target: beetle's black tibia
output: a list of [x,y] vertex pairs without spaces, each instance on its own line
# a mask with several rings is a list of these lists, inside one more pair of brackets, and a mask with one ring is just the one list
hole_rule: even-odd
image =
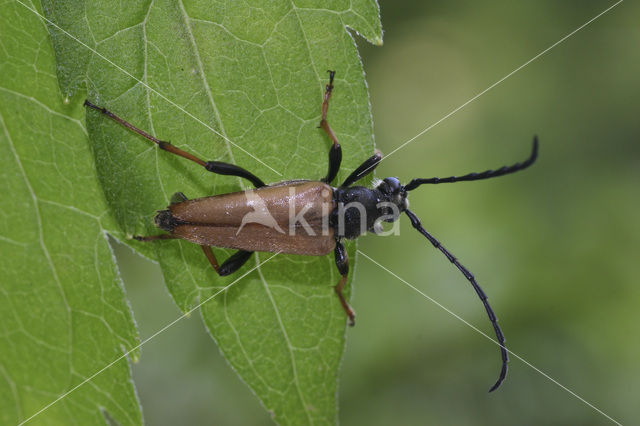
[[264,182],[253,174],[245,169],[232,164],[216,161],[208,161],[205,166],[206,170],[215,173],[223,175],[228,175],[241,177],[248,180],[257,188],[265,186]]
[[218,271],[220,276],[225,276],[229,275],[233,273],[242,267],[252,256],[253,252],[243,250],[239,250],[232,255],[220,266],[220,270]]
[[355,326],[355,313],[344,297],[343,293],[347,280],[349,269],[349,264],[348,255],[344,246],[340,239],[336,239],[336,246],[334,252],[335,260],[338,270],[342,277],[338,284],[334,288],[344,309],[348,316],[350,326]]
[[330,183],[334,180],[337,175],[339,171],[342,159],[342,152],[340,144],[335,144],[330,148],[329,155],[329,166],[327,176],[321,180],[326,183]]
[[235,272],[243,266],[250,258],[253,253],[252,251],[238,250],[220,265],[219,264],[211,246],[205,245],[201,245],[202,250],[215,271],[221,276],[226,276]]

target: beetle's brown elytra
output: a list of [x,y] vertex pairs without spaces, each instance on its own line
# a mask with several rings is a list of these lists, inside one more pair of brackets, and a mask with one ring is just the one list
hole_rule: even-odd
[[[302,180],[288,181],[267,185],[253,173],[236,165],[215,161],[205,161],[149,134],[126,121],[105,108],[97,106],[87,100],[84,105],[96,110],[158,145],[160,149],[185,158],[213,173],[241,177],[251,182],[256,189],[189,200],[181,193],[175,194],[169,207],[157,213],[155,224],[168,233],[152,236],[135,236],[140,241],[183,239],[200,245],[213,268],[222,277],[238,270],[251,256],[254,251],[265,251],[304,255],[323,256],[333,251],[341,278],[334,288],[351,326],[355,324],[355,314],[343,295],[349,269],[348,257],[342,239],[354,239],[367,232],[381,233],[381,222],[396,222],[403,212],[408,216],[413,227],[423,235],[457,267],[471,284],[483,303],[501,347],[502,368],[498,379],[489,391],[497,389],[506,377],[509,360],[503,333],[485,294],[470,271],[434,237],[424,228],[416,215],[408,209],[408,193],[424,184],[448,183],[486,179],[505,175],[526,169],[536,161],[538,153],[538,139],[534,137],[532,153],[524,162],[484,172],[444,178],[414,179],[404,186],[394,177],[383,179],[373,188],[352,185],[372,172],[383,158],[378,151],[366,160],[337,187],[330,186],[339,172],[342,156],[341,146],[327,119],[335,72],[329,70],[329,79],[322,104],[322,116],[319,127],[327,133],[332,142],[327,175],[321,180]],[[223,247],[239,250],[220,265],[211,247]]]
[[[202,245],[239,249],[249,251],[262,251],[321,256],[331,253],[335,248],[336,241],[333,228],[328,226],[328,216],[322,214],[322,210],[328,210],[333,207],[333,188],[323,182],[307,181],[296,181],[274,186],[265,186],[249,191],[244,191],[197,199],[190,200],[170,205],[167,211],[173,223],[170,227],[158,226],[178,237]],[[258,220],[247,223],[245,219],[256,212],[254,205],[247,202],[251,198],[259,199],[275,223],[264,223],[264,217],[258,217]],[[305,209],[304,222],[310,229],[301,228],[299,223],[294,224],[290,212],[292,207],[296,213]]]

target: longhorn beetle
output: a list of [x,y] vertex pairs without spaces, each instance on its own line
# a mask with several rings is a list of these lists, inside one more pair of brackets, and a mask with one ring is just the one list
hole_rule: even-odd
[[[333,251],[341,279],[334,288],[352,326],[355,322],[355,313],[342,294],[347,280],[349,265],[343,239],[354,239],[368,231],[382,233],[381,222],[396,222],[402,212],[407,215],[413,227],[424,236],[454,264],[471,284],[484,305],[501,348],[502,365],[500,375],[490,391],[497,389],[506,377],[509,359],[502,330],[485,294],[470,271],[459,262],[456,257],[422,226],[420,220],[408,207],[408,193],[422,185],[481,180],[510,174],[527,168],[536,161],[538,153],[538,139],[534,136],[532,152],[525,161],[493,170],[443,178],[417,178],[404,185],[394,176],[378,182],[374,189],[352,185],[372,172],[383,158],[379,151],[366,160],[337,187],[330,186],[336,177],[340,168],[342,156],[341,146],[327,119],[335,72],[329,70],[329,82],[325,89],[320,126],[328,135],[333,143],[329,151],[329,162],[327,175],[319,181],[307,180],[286,181],[268,185],[251,172],[236,165],[217,161],[205,161],[136,127],[105,108],[95,105],[87,100],[83,105],[98,111],[156,144],[161,149],[193,161],[213,173],[240,177],[249,181],[257,189],[189,200],[181,192],[174,195],[170,206],[155,216],[155,224],[168,234],[132,237],[139,241],[151,241],[173,239],[184,239],[200,245],[210,263],[220,276],[226,276],[238,270],[251,256],[254,251],[266,251],[293,254],[323,256]],[[211,246],[238,249],[220,266]],[[290,213],[305,210],[308,217],[301,225],[297,224],[299,214],[292,218]]]

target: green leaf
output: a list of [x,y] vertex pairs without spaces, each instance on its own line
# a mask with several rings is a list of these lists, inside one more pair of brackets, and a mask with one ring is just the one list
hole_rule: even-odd
[[24,421],[116,359],[120,361],[34,418],[38,424],[105,424],[103,411],[121,424],[142,424],[142,418],[124,349],[136,347],[138,337],[107,239],[106,231],[114,228],[95,170],[84,124],[84,112],[78,104],[64,104],[58,85],[54,53],[46,26],[38,16],[17,2],[4,2],[0,8],[0,150],[3,154],[0,175],[3,195],[0,199],[0,399],[0,424],[15,424]]
[[[137,126],[204,159],[231,162],[247,168],[267,182],[304,178],[317,179],[326,174],[329,139],[318,126],[328,68],[337,72],[329,119],[344,148],[341,180],[373,152],[372,124],[364,73],[348,26],[378,44],[382,38],[377,5],[373,0],[347,1],[177,1],[127,2],[125,7],[114,1],[64,4],[45,0],[46,15],[58,25],[50,27],[58,61],[60,85],[69,96],[86,90],[91,101],[111,110]],[[345,343],[346,316],[332,288],[340,280],[332,255],[320,258],[279,255],[201,307],[203,319],[228,361],[280,424],[336,423],[337,417],[336,399],[338,370]],[[157,150],[152,144],[93,110],[87,114],[87,125],[102,186],[115,218],[126,235],[161,233],[153,224],[154,213],[167,205],[173,193],[182,190],[190,199],[246,188],[240,179],[214,175],[185,160]],[[142,253],[159,260],[168,287],[177,305],[185,312],[269,257],[261,252],[234,276],[219,279],[197,245],[175,241],[145,244],[128,242]],[[355,245],[350,245],[351,274],[353,278]],[[225,259],[230,252],[217,249],[218,258]],[[77,95],[74,104],[82,102]]]

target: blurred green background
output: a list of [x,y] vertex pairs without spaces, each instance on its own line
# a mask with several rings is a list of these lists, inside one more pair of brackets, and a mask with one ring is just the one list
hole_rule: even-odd
[[[378,169],[377,177],[398,176],[404,182],[414,177],[448,176],[502,166],[526,158],[534,133],[541,138],[540,162],[527,172],[491,181],[422,187],[411,194],[411,206],[428,228],[478,277],[498,315],[511,350],[624,425],[638,422],[640,390],[640,188],[640,5],[626,1],[384,161]],[[340,418],[343,425],[433,424],[444,425],[596,425],[613,423],[513,356],[508,380],[495,394],[486,393],[500,370],[498,347],[363,257],[358,257],[353,304],[358,314],[358,325],[350,330],[341,373]],[[382,1],[381,8],[385,45],[377,48],[357,39],[369,83],[378,149],[388,153],[613,4],[603,1],[474,2],[470,1]],[[269,417],[250,390],[233,374],[195,314],[147,343],[133,371],[147,424],[272,424]],[[463,276],[403,219],[400,237],[361,237],[359,249],[493,337],[483,306]],[[166,292],[158,267],[113,242],[142,338],[149,336],[181,314]]]

